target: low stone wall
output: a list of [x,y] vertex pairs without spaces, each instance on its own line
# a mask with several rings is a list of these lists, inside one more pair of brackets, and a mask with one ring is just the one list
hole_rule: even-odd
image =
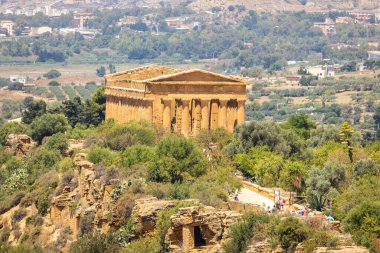
[[249,212],[257,212],[262,211],[262,208],[260,206],[252,204],[239,202],[237,201],[229,201],[227,204],[228,210],[230,210],[235,211],[240,213]]

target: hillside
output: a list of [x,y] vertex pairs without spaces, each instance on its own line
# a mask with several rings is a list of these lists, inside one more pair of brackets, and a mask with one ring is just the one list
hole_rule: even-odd
[[379,7],[379,2],[376,0],[314,0],[304,1],[307,3],[304,5],[298,0],[257,0],[253,1],[247,0],[239,0],[235,1],[229,0],[196,0],[190,5],[196,10],[210,10],[212,7],[219,6],[223,9],[227,10],[228,6],[233,5],[244,5],[247,9],[251,10],[255,10],[259,12],[270,12],[293,11],[312,11],[341,10],[361,10],[359,9],[371,10],[375,9]]

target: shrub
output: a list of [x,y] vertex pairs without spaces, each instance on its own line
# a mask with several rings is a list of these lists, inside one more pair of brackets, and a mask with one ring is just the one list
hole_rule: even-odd
[[125,149],[123,153],[122,160],[122,165],[127,168],[140,163],[145,163],[150,161],[154,161],[155,157],[155,153],[153,148],[143,145],[135,145]]
[[24,208],[20,208],[16,210],[12,216],[12,221],[16,222],[16,223],[22,220],[27,214],[25,209]]
[[95,216],[95,214],[93,213],[89,213],[81,218],[79,224],[79,234],[82,235],[88,234],[92,232],[93,227],[93,223]]
[[269,216],[264,213],[259,213],[247,212],[241,221],[231,226],[229,233],[232,239],[226,243],[222,245],[223,248],[226,253],[236,253],[245,252],[247,249],[247,247],[255,233],[259,234],[263,232],[263,225],[269,223]]
[[59,171],[63,173],[67,172],[68,171],[73,167],[73,163],[71,158],[65,157],[67,158],[62,159],[58,164]]
[[139,144],[144,145],[151,146],[155,144],[157,140],[157,130],[153,123],[145,121],[130,122],[127,124],[116,124],[112,121],[109,121],[99,127],[98,130],[99,136],[96,138],[100,139],[99,143],[101,146],[108,147],[114,150],[123,150],[130,146]]
[[93,234],[88,234],[81,237],[75,242],[71,245],[70,249],[70,253],[118,253],[120,249],[119,245],[112,236],[113,235],[96,234],[92,235]]
[[68,146],[68,141],[66,136],[62,133],[58,133],[48,138],[45,144],[45,147],[50,150],[57,150],[62,154],[67,150]]
[[52,87],[60,86],[60,83],[56,81],[52,81],[47,84],[50,86],[54,86]]
[[42,215],[46,215],[49,207],[49,201],[46,199],[42,199],[44,200],[39,201],[37,208],[38,209],[38,213]]
[[50,170],[55,164],[61,160],[61,156],[58,150],[43,148],[39,150],[39,151],[31,160],[29,166],[35,170],[40,172]]
[[143,237],[136,240],[134,240],[121,250],[121,253],[134,253],[139,252],[150,253],[154,253],[158,252],[159,246],[160,248],[159,242],[156,238],[156,233],[151,236]]
[[228,200],[228,196],[226,192],[220,184],[215,184],[215,182],[211,181],[202,180],[200,179],[195,182],[190,188],[190,197],[192,198],[199,199],[203,204],[212,206],[217,207],[221,205],[224,202]]
[[0,145],[4,145],[3,146],[6,144],[6,140],[9,134],[26,134],[28,131],[28,126],[24,124],[15,122],[10,122],[5,124],[0,127]]
[[279,225],[276,228],[276,235],[277,235],[282,248],[286,250],[287,251],[293,251],[299,243],[300,243],[307,239],[308,235],[308,231],[305,225],[299,222],[298,219],[292,217],[281,221]]
[[180,183],[176,183],[174,184],[170,184],[170,185],[167,192],[167,197],[171,199],[177,199],[179,200],[189,198],[190,193],[189,189],[189,185],[185,183],[181,184]]
[[87,159],[91,162],[95,164],[98,164],[102,162],[107,165],[117,164],[119,161],[119,157],[117,153],[107,148],[102,148],[98,146],[93,146],[89,151]]
[[374,244],[375,238],[380,238],[380,201],[365,201],[349,211],[343,223],[346,230],[348,230],[353,236],[354,240],[358,243],[374,250]]
[[14,195],[9,195],[7,198],[3,199],[0,203],[0,215],[3,214],[8,211],[12,208],[18,205],[21,201],[25,194],[24,192],[19,192],[17,193],[12,194]]
[[[6,226],[2,228],[0,235],[0,246],[1,246],[1,242],[6,242],[8,239],[10,235],[11,231],[9,227],[7,226]],[[0,248],[1,250],[1,247]]]

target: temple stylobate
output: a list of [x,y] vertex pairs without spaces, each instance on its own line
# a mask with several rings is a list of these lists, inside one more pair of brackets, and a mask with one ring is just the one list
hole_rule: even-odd
[[186,136],[196,135],[203,129],[215,129],[220,127],[232,132],[236,126],[245,122],[246,82],[238,78],[218,74],[202,70],[195,69],[186,71],[160,66],[150,66],[138,68],[105,76],[106,84],[106,119],[112,118],[121,123],[142,119],[148,120],[162,126],[166,131],[181,133]]

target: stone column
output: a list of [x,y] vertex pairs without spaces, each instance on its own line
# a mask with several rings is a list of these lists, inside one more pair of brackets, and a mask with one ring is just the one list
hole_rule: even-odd
[[126,122],[130,122],[132,120],[131,109],[131,99],[129,98],[127,98],[127,118]]
[[227,107],[228,114],[228,118],[227,120],[228,124],[227,128],[228,132],[233,133],[235,125],[236,123],[237,125],[237,111],[238,107],[237,106],[237,102],[235,101],[230,101],[228,104],[228,109]]
[[209,106],[210,104],[210,99],[202,99],[201,102],[201,129],[209,129],[210,123],[210,114],[209,116],[210,110]]
[[128,122],[128,99],[129,98],[125,97],[123,99],[123,121],[124,123]]
[[215,100],[211,100],[210,107],[211,114],[210,119],[210,129],[213,130],[217,129],[219,127],[218,123],[219,119],[219,102]]
[[237,117],[237,121],[238,125],[244,124],[245,122],[245,101],[247,100],[243,99],[239,99],[237,100],[238,106]]
[[117,112],[117,117],[116,121],[119,123],[121,123],[122,113],[121,109],[122,111],[121,97],[118,97],[118,101]]
[[162,100],[164,105],[163,114],[163,127],[165,131],[170,132],[171,132],[171,102],[174,100],[170,98],[163,98]]
[[184,225],[182,229],[183,247],[183,252],[187,253],[191,252],[192,248],[193,250],[195,245],[194,234],[194,227],[193,227],[189,225]]
[[220,99],[219,102],[220,102],[219,109],[219,127],[222,128],[227,129],[227,107],[228,99]]
[[153,121],[153,104],[152,106],[153,102],[150,100],[146,100],[146,105],[145,116],[144,118],[149,121]]
[[182,105],[183,109],[182,116],[182,124],[181,131],[182,129],[182,134],[187,137],[189,135],[190,127],[190,117],[189,104],[191,100],[189,99],[182,99]]
[[106,103],[106,120],[112,118],[111,116],[112,108],[111,110],[112,106],[112,98],[109,96],[107,96]]
[[201,118],[202,120],[201,111],[201,104],[199,100],[194,100],[193,120],[193,131],[192,131],[194,135],[196,135],[200,132],[201,128]]

